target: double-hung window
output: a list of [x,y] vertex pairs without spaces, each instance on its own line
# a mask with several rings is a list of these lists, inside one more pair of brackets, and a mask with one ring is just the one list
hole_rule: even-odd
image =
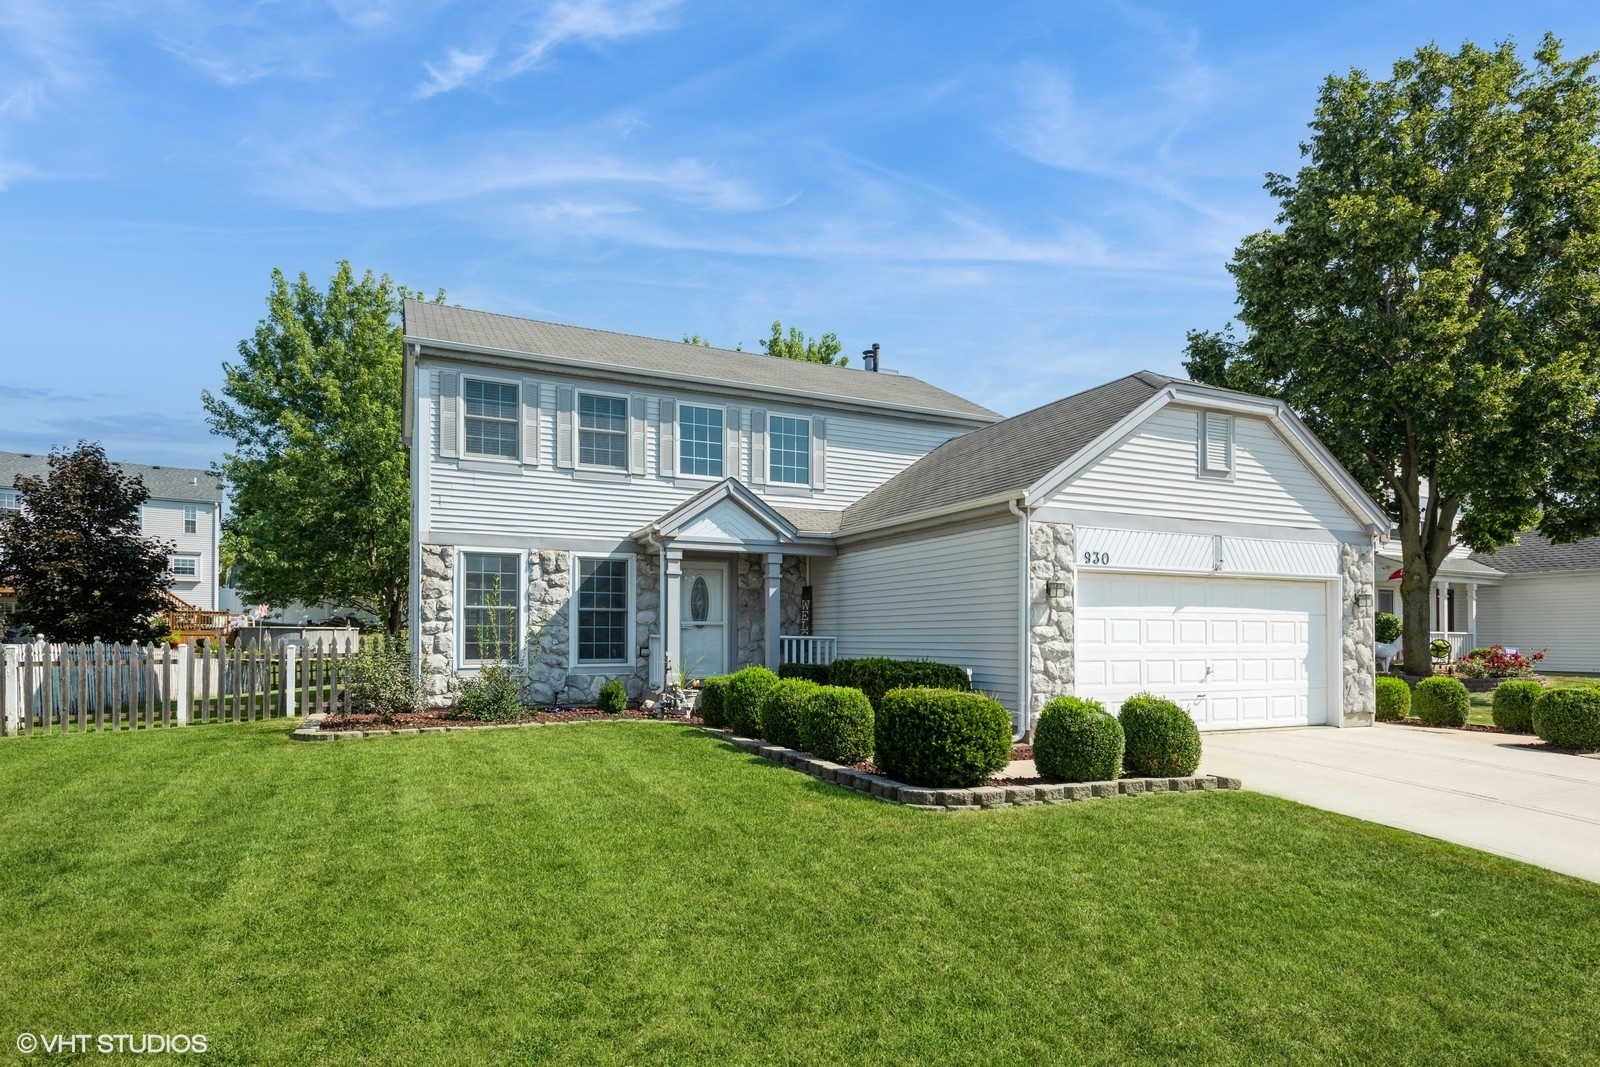
[[720,408],[680,405],[678,420],[679,446],[679,474],[721,478],[724,473],[724,411]]
[[773,483],[809,485],[811,480],[811,428],[809,419],[770,414],[768,431],[769,453],[769,465],[768,480]]
[[463,642],[462,658],[467,664],[509,660],[518,648],[519,622],[518,600],[520,587],[518,571],[519,556],[513,554],[465,553],[462,558]]
[[19,492],[13,489],[0,489],[0,512],[21,512],[21,497]]
[[617,663],[628,661],[628,562],[624,559],[599,558],[578,560],[577,633],[577,663]]
[[198,514],[196,505],[185,505],[183,508],[183,532],[186,534],[193,534],[197,532],[197,516]]
[[176,555],[171,558],[171,572],[177,577],[198,577],[198,561],[196,557]]
[[580,393],[578,397],[579,431],[579,452],[578,461],[580,466],[606,468],[626,471],[629,467],[628,444],[629,415],[627,397]]
[[465,425],[465,454],[504,458],[518,458],[518,388],[517,384],[468,379],[463,382]]

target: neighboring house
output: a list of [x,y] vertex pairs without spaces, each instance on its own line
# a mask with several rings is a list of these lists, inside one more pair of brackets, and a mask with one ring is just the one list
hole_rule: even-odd
[[505,655],[529,665],[538,701],[590,702],[604,677],[621,677],[638,697],[678,672],[707,675],[751,664],[875,655],[930,658],[959,664],[1013,712],[1019,731],[1051,696],[1074,693],[1115,705],[1141,688],[1177,698],[1206,729],[1310,723],[1363,724],[1372,721],[1373,547],[1389,520],[1290,411],[1278,402],[1141,372],[1008,419],[909,376],[822,366],[411,302],[405,308],[407,438],[413,447],[413,632],[432,704],[447,702],[455,678]]
[[1494,552],[1473,554],[1472,561],[1505,577],[1479,596],[1479,645],[1500,644],[1525,652],[1547,651],[1540,670],[1559,672],[1600,673],[1600,536],[1558,546],[1534,529],[1522,533],[1516,544],[1504,546]]
[[[1429,609],[1430,640],[1445,639],[1451,644],[1451,659],[1461,659],[1471,650],[1488,642],[1481,639],[1481,634],[1495,628],[1489,621],[1489,593],[1504,575],[1475,556],[1464,546],[1454,546],[1441,565],[1430,588]],[[1392,542],[1378,553],[1377,610],[1404,617],[1400,591],[1402,563],[1397,544]]]
[[[140,508],[142,534],[174,544],[169,563],[173,577],[172,594],[197,609],[218,611],[218,555],[222,494],[219,481],[205,470],[129,463],[115,463],[123,474],[140,477],[150,497]],[[37,454],[0,452],[0,510],[20,507],[19,495],[12,487],[17,475],[49,477],[48,456]]]

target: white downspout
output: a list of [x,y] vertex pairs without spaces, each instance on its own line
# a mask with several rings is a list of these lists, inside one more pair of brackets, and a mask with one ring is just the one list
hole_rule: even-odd
[[1020,536],[1019,639],[1020,651],[1019,680],[1020,727],[1014,730],[1013,743],[1020,741],[1028,735],[1031,722],[1031,625],[1030,523],[1027,511],[1019,508],[1018,501],[1025,498],[1007,500],[1008,509],[1021,520]]

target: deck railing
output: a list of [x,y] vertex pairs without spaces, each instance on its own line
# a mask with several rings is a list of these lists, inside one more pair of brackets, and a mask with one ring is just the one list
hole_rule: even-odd
[[837,638],[830,636],[808,636],[784,635],[779,637],[780,647],[780,663],[827,665],[832,663],[836,657]]
[[1461,660],[1475,647],[1475,635],[1471,632],[1456,632],[1436,631],[1429,634],[1430,641],[1442,639],[1448,641],[1451,646],[1451,661]]

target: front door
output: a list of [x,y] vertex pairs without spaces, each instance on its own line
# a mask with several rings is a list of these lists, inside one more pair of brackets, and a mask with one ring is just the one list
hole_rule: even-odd
[[726,669],[728,639],[726,623],[728,565],[721,563],[687,563],[683,564],[680,591],[681,665],[689,677],[697,679],[724,673]]

